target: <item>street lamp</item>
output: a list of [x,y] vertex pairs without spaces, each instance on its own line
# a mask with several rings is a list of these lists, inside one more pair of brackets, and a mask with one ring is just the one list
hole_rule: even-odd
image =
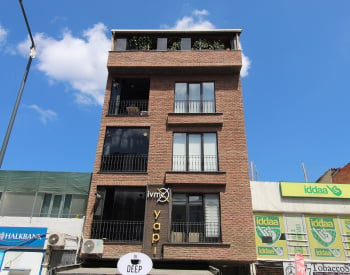
[[30,38],[31,42],[30,53],[29,58],[25,71],[17,97],[12,113],[7,130],[5,136],[0,153],[0,168],[1,168],[3,160],[6,150],[9,139],[17,112],[21,99],[26,81],[32,61],[33,57],[34,59],[36,54],[34,40],[32,35],[28,21],[24,8],[22,1],[23,0],[19,0],[19,1],[26,25]]

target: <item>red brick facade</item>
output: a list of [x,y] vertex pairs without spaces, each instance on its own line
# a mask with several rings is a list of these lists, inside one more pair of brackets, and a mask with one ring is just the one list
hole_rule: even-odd
[[[164,204],[158,204],[154,201],[147,199],[145,216],[143,245],[104,243],[103,258],[118,258],[123,254],[135,251],[143,252],[156,259],[171,260],[187,259],[213,261],[222,260],[234,263],[249,263],[256,260],[251,200],[248,173],[248,166],[241,85],[239,74],[241,63],[241,51],[223,51],[201,51],[195,52],[187,51],[163,52],[151,51],[129,52],[110,52],[108,62],[109,71],[93,174],[84,232],[86,238],[90,237],[97,186],[147,186],[147,190],[156,190],[162,186],[171,188],[171,192],[204,193],[220,193],[222,243],[209,244],[203,243],[171,243],[169,232],[171,213],[171,202]],[[147,173],[100,173],[100,165],[107,126],[149,127],[150,131]],[[173,132],[199,133],[204,132],[217,132],[219,172],[172,172]],[[112,78],[141,77],[150,79],[148,116],[108,116],[108,104],[111,94]],[[180,114],[174,113],[174,87],[176,82],[204,82],[211,81],[215,83],[216,113],[210,114]],[[160,239],[156,246],[156,252],[152,243],[152,226],[155,221],[155,211],[161,211],[157,221],[161,224]]]

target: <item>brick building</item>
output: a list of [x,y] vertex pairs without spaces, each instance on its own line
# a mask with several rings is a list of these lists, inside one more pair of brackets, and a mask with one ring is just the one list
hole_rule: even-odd
[[331,168],[324,173],[320,178],[316,180],[316,182],[335,183],[350,183],[350,162],[343,167],[341,168]]
[[148,255],[153,261],[153,267],[160,269],[196,269],[209,270],[211,266],[225,274],[249,274],[250,263],[256,260],[252,211],[248,172],[246,143],[240,72],[242,65],[242,56],[239,45],[240,29],[219,30],[112,30],[112,46],[108,59],[108,77],[94,168],[83,236],[90,241],[103,240],[103,250],[91,248],[84,252],[84,241],[82,249],[85,266],[115,266],[118,259],[128,252],[141,252]]

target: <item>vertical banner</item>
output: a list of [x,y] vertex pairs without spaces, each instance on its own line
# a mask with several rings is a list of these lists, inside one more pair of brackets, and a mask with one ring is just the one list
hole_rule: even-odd
[[336,217],[326,216],[306,216],[306,223],[308,232],[310,247],[311,255],[311,259],[315,260],[326,261],[345,261],[345,257],[342,244],[340,232],[337,219]]
[[340,221],[342,229],[342,234],[343,238],[342,239],[344,248],[346,252],[346,255],[349,255],[350,253],[350,217],[340,217]]
[[265,259],[287,259],[288,257],[285,238],[280,238],[284,232],[284,226],[283,219],[282,215],[261,214],[257,214],[254,216],[255,226],[255,234],[257,253],[258,258]]
[[305,269],[305,265],[304,258],[301,254],[296,254],[295,257],[295,265],[296,275],[306,275]]

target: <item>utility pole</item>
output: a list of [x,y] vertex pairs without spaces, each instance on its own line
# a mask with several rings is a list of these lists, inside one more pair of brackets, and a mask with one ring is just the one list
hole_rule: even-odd
[[21,99],[25,85],[26,81],[33,58],[35,58],[36,53],[35,49],[35,45],[34,41],[30,28],[23,4],[21,0],[19,0],[20,5],[26,25],[31,42],[30,53],[29,58],[22,81],[20,87],[14,107],[12,113],[8,126],[0,152],[0,169],[2,166],[2,164],[7,147],[15,119],[17,112]]

